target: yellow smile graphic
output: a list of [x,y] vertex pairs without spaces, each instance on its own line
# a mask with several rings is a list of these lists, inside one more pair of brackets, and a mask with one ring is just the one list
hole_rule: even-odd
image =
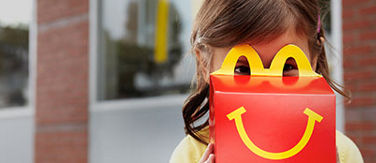
[[285,159],[293,156],[300,152],[307,144],[313,132],[315,124],[316,121],[320,123],[323,118],[323,117],[308,108],[305,109],[304,112],[308,117],[308,119],[306,129],[303,136],[299,142],[292,148],[286,151],[282,152],[275,153],[266,151],[261,149],[252,142],[248,136],[244,128],[242,119],[241,115],[246,112],[245,108],[244,107],[240,107],[234,111],[226,115],[229,120],[231,120],[235,119],[235,124],[238,132],[244,144],[254,153],[259,156],[267,159],[278,160]]

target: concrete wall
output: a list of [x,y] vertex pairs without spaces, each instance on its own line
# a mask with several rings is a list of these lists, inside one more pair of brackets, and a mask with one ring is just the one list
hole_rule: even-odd
[[164,163],[168,162],[170,155],[179,142],[184,136],[183,124],[181,112],[181,107],[166,108],[132,109],[126,109],[103,111],[99,111],[91,112],[90,117],[90,163],[109,163],[132,162],[136,162],[145,163],[149,162],[158,163]]
[[[7,117],[1,117],[0,120],[0,163],[33,163],[33,146],[34,142],[33,138],[34,130],[33,123],[34,119],[32,115],[28,113],[28,115],[17,116]],[[1,111],[0,114],[4,114]]]

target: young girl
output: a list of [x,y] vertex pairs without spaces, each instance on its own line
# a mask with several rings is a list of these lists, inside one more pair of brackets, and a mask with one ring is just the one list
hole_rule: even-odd
[[[196,88],[188,99],[183,107],[183,114],[187,136],[182,140],[173,153],[170,160],[171,163],[181,163],[214,162],[213,145],[208,143],[209,132],[208,127],[207,113],[209,109],[208,94],[209,96],[209,74],[219,69],[228,51],[235,45],[246,43],[252,46],[258,53],[263,63],[265,68],[268,68],[275,54],[284,46],[288,44],[294,44],[298,46],[302,49],[309,59],[313,69],[324,77],[332,88],[343,96],[348,97],[345,93],[338,88],[330,78],[324,46],[325,36],[320,23],[320,9],[318,0],[205,0],[196,18],[191,37],[192,49],[196,56],[197,69],[196,78]],[[363,162],[361,155],[359,151],[352,141],[337,130],[336,135],[337,157],[337,162],[344,163],[359,163]],[[247,60],[242,56],[236,65],[235,74],[245,75],[249,75],[250,72]],[[297,76],[298,72],[296,64],[294,60],[287,60],[283,72],[283,76]]]

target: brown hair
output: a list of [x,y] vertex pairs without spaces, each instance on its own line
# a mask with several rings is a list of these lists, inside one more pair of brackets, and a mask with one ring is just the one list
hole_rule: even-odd
[[209,109],[209,103],[208,99],[209,93],[209,86],[207,82],[209,78],[209,69],[211,62],[212,54],[209,47],[231,47],[238,44],[246,42],[254,43],[271,40],[284,33],[287,29],[289,25],[293,24],[298,34],[301,34],[308,38],[309,49],[312,59],[317,57],[317,63],[316,72],[322,75],[333,89],[345,97],[349,98],[349,96],[339,88],[340,86],[330,79],[327,60],[323,43],[320,38],[325,38],[324,30],[316,30],[322,28],[319,22],[320,9],[318,0],[205,0],[197,14],[191,37],[192,50],[194,52],[198,50],[201,51],[200,56],[196,57],[196,87],[190,96],[186,100],[182,110],[185,126],[186,133],[201,142],[207,144],[198,132],[208,125],[208,119],[204,120],[201,124],[197,124],[205,116]]

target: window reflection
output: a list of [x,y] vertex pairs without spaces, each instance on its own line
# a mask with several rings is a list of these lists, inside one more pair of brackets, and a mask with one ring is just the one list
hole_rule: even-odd
[[181,2],[183,1],[145,0],[129,1],[103,0],[100,4],[99,36],[98,79],[98,100],[155,96],[169,94],[186,93],[189,89],[190,81],[193,75],[194,70],[193,62],[185,62],[188,60],[185,56],[189,47],[189,33],[191,25],[191,14],[190,1]]
[[29,32],[28,30],[28,26],[24,25],[0,25],[0,108],[15,106],[22,106],[26,104],[26,89],[28,77],[28,36]]
[[0,109],[12,107],[25,106],[28,100],[28,73],[29,35],[29,25],[31,18],[31,12],[32,8],[30,0],[13,0],[11,1],[0,1]]

